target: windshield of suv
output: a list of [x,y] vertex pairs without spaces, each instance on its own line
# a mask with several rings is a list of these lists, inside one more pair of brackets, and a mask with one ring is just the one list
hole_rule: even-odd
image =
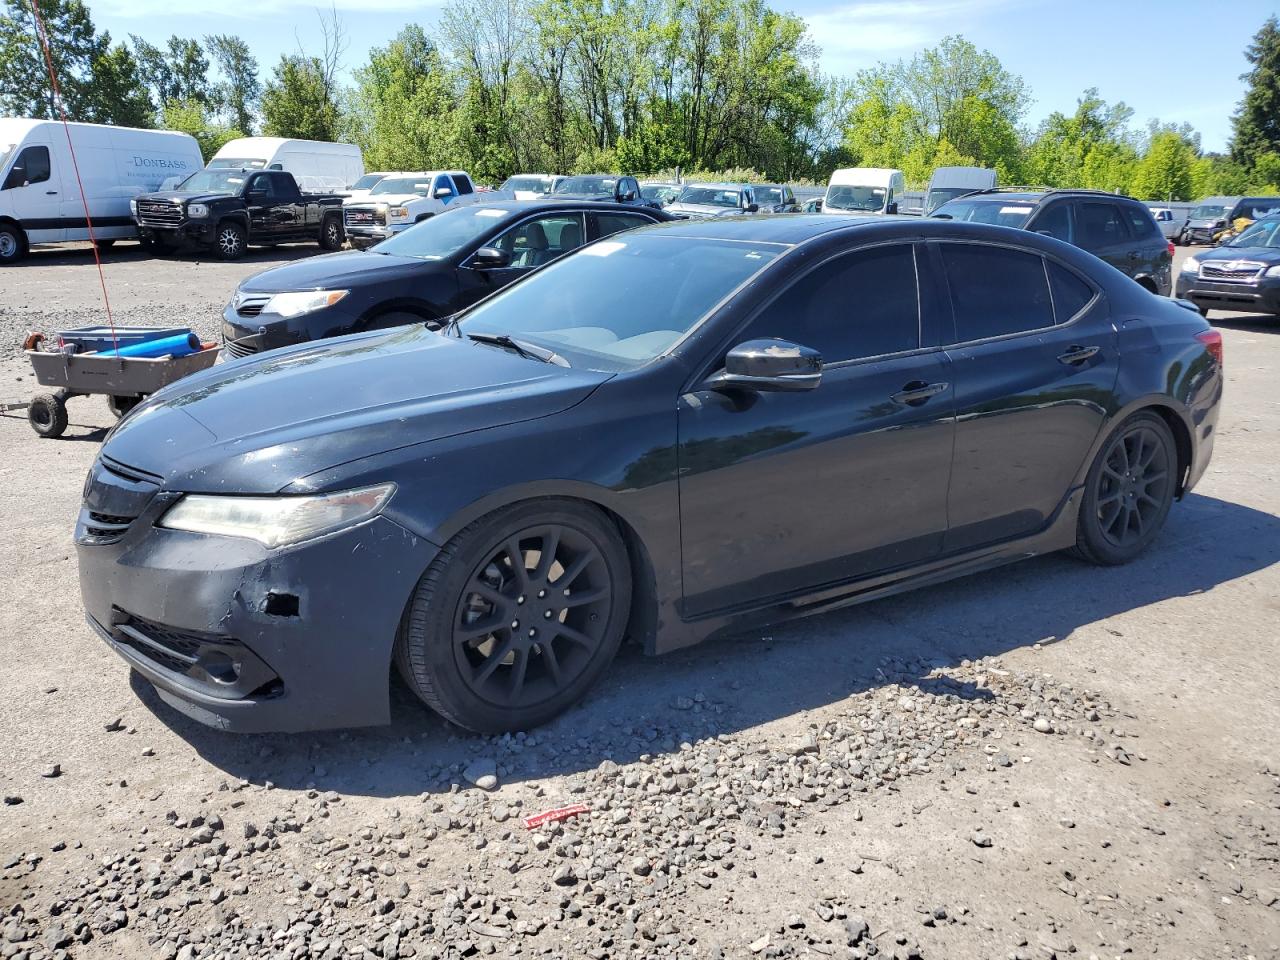
[[559,260],[477,305],[458,324],[460,334],[508,335],[561,354],[572,366],[610,372],[636,368],[669,350],[716,305],[785,250],[785,246],[641,233],[599,241]]
[[1228,242],[1224,246],[1237,247],[1259,247],[1280,248],[1280,218],[1276,218],[1257,221],[1239,235]]
[[552,191],[556,194],[614,194],[619,177],[592,176],[574,176],[565,180]]
[[500,186],[499,190],[506,191],[515,191],[530,192],[542,195],[551,194],[552,186],[552,178],[548,177],[528,176],[514,176],[509,178]]
[[370,196],[404,194],[414,194],[425,197],[430,195],[432,178],[393,178],[389,177],[381,180],[370,190]]
[[216,158],[207,163],[207,169],[246,169],[255,170],[264,168],[266,164],[265,159],[246,158],[242,159],[232,158]]
[[830,185],[825,198],[826,207],[841,210],[867,212],[877,212],[884,209],[887,193],[886,187],[879,187],[848,185]]
[[738,208],[741,204],[741,193],[736,189],[705,186],[691,186],[683,189],[676,199],[675,203],[717,206],[728,208]]
[[418,223],[402,232],[386,239],[371,248],[373,253],[411,257],[424,260],[438,260],[454,254],[500,224],[513,211],[478,205],[454,208]]
[[1197,206],[1191,215],[1191,219],[1198,220],[1215,220],[1221,218],[1224,214],[1226,210],[1225,206],[1217,205],[1206,205]]
[[186,192],[216,193],[221,192],[237,194],[249,175],[241,170],[206,169],[193,174],[178,185],[177,189]]
[[1024,227],[1034,209],[1032,204],[1012,202],[997,199],[967,200],[960,199],[947,202],[930,214],[933,217],[1014,227]]
[[974,192],[976,188],[964,187],[948,187],[944,188],[934,188],[928,191],[925,204],[925,213],[929,214],[951,200]]
[[766,204],[779,204],[784,202],[785,197],[783,188],[779,186],[764,186],[756,188],[757,201]]
[[373,187],[377,183],[384,178],[384,174],[366,174],[358,179],[351,187],[352,190],[367,190]]
[[679,194],[680,188],[672,185],[664,184],[650,184],[646,185],[641,185],[641,196],[646,199],[666,202],[671,200]]

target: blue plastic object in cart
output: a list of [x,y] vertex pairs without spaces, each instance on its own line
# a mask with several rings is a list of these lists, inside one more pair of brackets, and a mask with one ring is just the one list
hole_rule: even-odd
[[100,351],[99,355],[106,356],[145,358],[155,358],[165,356],[179,357],[198,352],[202,349],[201,341],[195,333],[187,332],[185,334],[123,346],[116,350],[108,350]]
[[114,341],[111,328],[107,326],[95,326],[57,331],[57,336],[63,343],[76,345],[76,352],[81,353],[93,351],[109,351],[119,347],[129,346],[146,341],[162,339],[186,334],[192,331],[187,327],[168,328],[162,327],[117,327],[114,332]]

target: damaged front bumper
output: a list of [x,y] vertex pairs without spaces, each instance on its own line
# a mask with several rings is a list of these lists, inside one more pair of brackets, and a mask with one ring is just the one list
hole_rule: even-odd
[[155,522],[181,495],[161,491],[156,479],[121,466],[97,463],[90,477],[75,534],[82,595],[89,624],[123,659],[155,686],[163,701],[206,725],[242,732],[285,732],[381,724],[389,722],[389,671],[399,624],[414,587],[439,548],[382,515],[324,537],[273,551],[246,539],[197,534],[157,527]]

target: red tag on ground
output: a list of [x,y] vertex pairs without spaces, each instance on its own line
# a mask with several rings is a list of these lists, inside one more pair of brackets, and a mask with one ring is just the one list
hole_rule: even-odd
[[575,804],[561,808],[554,809],[523,818],[523,822],[526,828],[530,830],[549,822],[560,821],[584,813],[589,812],[589,808],[583,804]]

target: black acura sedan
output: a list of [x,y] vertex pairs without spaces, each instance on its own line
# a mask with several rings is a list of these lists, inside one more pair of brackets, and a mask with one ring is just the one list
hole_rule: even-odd
[[366,250],[337,252],[268,269],[243,281],[224,310],[223,337],[227,355],[240,358],[269,349],[366,330],[387,328],[414,322],[434,323],[586,243],[624,230],[672,219],[660,211],[648,209],[601,209],[599,204],[581,201],[496,201],[448,210]]
[[418,324],[293,347],[193,375],[144,401],[110,433],[87,480],[75,535],[88,624],[174,707],[207,723],[235,730],[294,730],[387,723],[392,664],[425,702],[455,723],[481,732],[526,729],[563,712],[601,676],[625,636],[655,654],[771,621],[832,609],[1037,554],[1069,548],[1093,563],[1119,564],[1137,557],[1157,536],[1173,503],[1199,480],[1210,459],[1223,381],[1221,339],[1190,306],[1154,296],[1088,253],[1037,233],[950,220],[793,216],[679,222],[638,229],[592,244],[513,284],[434,332]]
[[1280,317],[1280,217],[1269,217],[1255,222],[1234,238],[1216,247],[1197,252],[1184,260],[1176,282],[1176,296],[1191,300],[1205,314],[1211,309],[1261,312]]

